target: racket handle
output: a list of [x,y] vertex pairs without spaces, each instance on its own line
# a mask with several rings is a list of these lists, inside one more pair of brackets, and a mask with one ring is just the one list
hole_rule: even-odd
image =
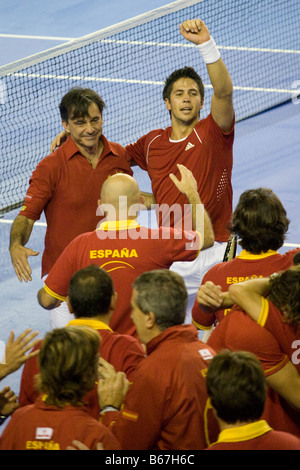
[[226,262],[231,260],[235,258],[236,254],[237,244],[237,238],[235,235],[231,234],[228,240],[226,248],[223,259],[223,262]]

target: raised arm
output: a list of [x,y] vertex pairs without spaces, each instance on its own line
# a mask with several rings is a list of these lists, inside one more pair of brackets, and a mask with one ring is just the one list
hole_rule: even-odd
[[199,19],[185,20],[179,27],[183,37],[192,43],[196,44],[206,65],[207,69],[214,92],[212,97],[211,106],[211,113],[214,120],[224,132],[229,132],[232,128],[234,120],[234,111],[232,98],[233,92],[233,87],[230,75],[223,61],[212,37],[207,27],[203,21]]
[[184,194],[186,195],[188,202],[191,205],[193,229],[198,232],[203,236],[203,243],[202,250],[213,246],[214,242],[214,233],[210,218],[201,201],[197,188],[197,183],[191,171],[181,164],[176,164],[181,174],[181,181],[172,173],[169,176],[178,189]]
[[21,283],[23,279],[25,282],[33,280],[31,276],[32,272],[28,260],[28,256],[37,256],[40,252],[25,247],[25,246],[29,239],[34,225],[34,220],[29,219],[24,216],[18,215],[14,221],[11,228],[10,237],[10,244],[9,249],[12,262],[14,268],[17,276]]

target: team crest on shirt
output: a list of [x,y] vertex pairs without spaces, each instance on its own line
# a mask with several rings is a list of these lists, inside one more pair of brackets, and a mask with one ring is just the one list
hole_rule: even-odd
[[204,360],[210,360],[214,357],[213,356],[209,349],[201,349],[200,351],[199,349],[199,354],[201,355]]
[[35,439],[40,440],[50,440],[52,437],[53,433],[53,429],[49,427],[37,427],[36,430]]
[[131,264],[121,261],[113,261],[105,263],[99,267],[101,267],[101,269],[105,269],[108,272],[114,271],[118,269],[124,269],[129,268],[134,270],[135,268]]

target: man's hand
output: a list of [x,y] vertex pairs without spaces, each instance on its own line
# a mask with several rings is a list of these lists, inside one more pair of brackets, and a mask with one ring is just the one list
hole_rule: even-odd
[[190,195],[196,194],[198,195],[197,183],[195,178],[194,177],[192,172],[182,164],[177,164],[177,166],[180,172],[181,176],[181,180],[177,180],[179,179],[172,173],[169,174],[170,179],[171,179],[180,192],[186,195],[188,199]]
[[7,386],[2,390],[0,392],[0,414],[6,416],[8,416],[13,413],[13,411],[19,407],[19,405],[17,397],[13,391],[11,390],[9,386]]
[[209,312],[211,312],[222,308],[223,296],[222,289],[221,291],[221,286],[217,285],[210,281],[207,281],[206,283],[200,286],[197,292],[196,298],[198,303],[201,305],[202,309],[206,310]]
[[50,149],[50,151],[51,153],[55,151],[55,149],[63,144],[67,139],[69,135],[67,132],[63,131],[57,135],[51,144]]
[[98,392],[98,397],[99,405],[101,409],[105,408],[107,406],[111,406],[117,409],[120,409],[126,394],[131,383],[127,379],[125,373],[121,372],[116,372],[113,366],[108,363],[101,358],[99,361],[99,369]]
[[113,365],[106,361],[101,357],[100,356],[98,363],[98,375],[99,379],[109,379],[114,378],[117,373]]
[[179,27],[180,28],[180,32],[184,38],[193,43],[197,45],[201,44],[210,40],[210,34],[208,29],[204,22],[199,19],[193,19],[191,20],[187,20],[182,23]]
[[5,356],[5,362],[2,364],[0,364],[0,379],[1,379],[19,369],[26,361],[32,357],[36,356],[39,352],[39,350],[34,351],[30,353],[26,354],[27,352],[37,345],[40,340],[38,339],[33,339],[38,335],[38,331],[32,332],[31,327],[19,335],[20,336],[16,339],[13,331],[11,331],[9,338],[6,345]]
[[17,276],[20,282],[24,281],[27,282],[32,280],[31,273],[32,275],[32,271],[28,261],[28,256],[35,256],[39,255],[39,252],[23,246],[18,244],[15,244],[10,247],[11,260]]

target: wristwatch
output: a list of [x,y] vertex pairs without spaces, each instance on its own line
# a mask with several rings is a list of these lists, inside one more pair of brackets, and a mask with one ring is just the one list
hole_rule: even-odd
[[1,415],[0,416],[0,424],[1,426],[4,422],[8,417],[9,416]]

